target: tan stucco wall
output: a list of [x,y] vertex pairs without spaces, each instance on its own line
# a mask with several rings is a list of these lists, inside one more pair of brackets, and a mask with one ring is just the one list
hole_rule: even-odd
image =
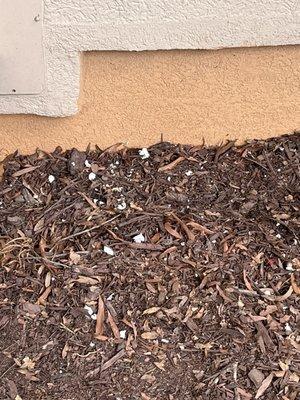
[[83,148],[90,143],[105,147],[117,142],[126,142],[131,146],[145,146],[160,140],[163,133],[163,140],[185,143],[201,143],[203,137],[208,144],[216,144],[229,138],[243,140],[253,138],[263,138],[287,133],[300,128],[300,107],[299,103],[300,75],[300,46],[231,49],[214,51],[200,51],[114,52],[98,52],[84,53],[82,57],[83,68],[80,103],[80,111],[76,116],[64,118],[54,118],[26,115],[0,115],[0,154],[4,155],[17,149],[25,153],[32,152],[37,146],[49,151],[59,144],[64,148],[74,147]]

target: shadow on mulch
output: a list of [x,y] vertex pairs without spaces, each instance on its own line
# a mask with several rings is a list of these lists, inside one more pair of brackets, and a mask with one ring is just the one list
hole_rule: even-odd
[[300,358],[300,291],[299,230],[300,135],[291,135],[265,141],[256,141],[237,148],[234,143],[215,149],[160,143],[148,149],[128,149],[119,144],[103,152],[99,149],[85,152],[56,150],[50,154],[40,151],[30,156],[15,154],[6,158],[0,192],[0,399],[140,399],[144,400],[233,399],[270,399],[295,400],[299,398]]

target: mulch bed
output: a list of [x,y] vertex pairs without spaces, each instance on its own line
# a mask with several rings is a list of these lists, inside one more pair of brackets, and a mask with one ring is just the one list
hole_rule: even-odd
[[4,172],[0,192],[0,399],[40,399],[119,399],[163,400],[214,399],[270,399],[295,400],[300,398],[300,269],[299,250],[300,136],[296,134],[266,141],[256,141],[237,147],[231,142],[217,149],[160,143],[146,150],[129,149],[119,144],[105,151],[88,149],[84,152],[55,150],[51,155],[39,150],[32,156],[12,155],[4,161]]

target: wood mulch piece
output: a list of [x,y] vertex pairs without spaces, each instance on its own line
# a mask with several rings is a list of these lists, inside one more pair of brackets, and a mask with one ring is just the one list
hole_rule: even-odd
[[55,150],[51,155],[40,150],[30,156],[15,154],[5,159],[3,179],[0,185],[0,399],[24,399],[99,399],[183,400],[194,399],[228,400],[268,399],[295,400],[300,398],[300,261],[299,257],[300,223],[300,136],[296,134],[266,141],[255,141],[236,148],[233,142],[217,149],[160,143],[146,150],[129,149],[119,144],[105,151],[88,149],[84,152]]

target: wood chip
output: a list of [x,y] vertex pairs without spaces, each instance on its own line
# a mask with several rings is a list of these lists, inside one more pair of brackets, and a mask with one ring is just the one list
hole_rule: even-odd
[[142,338],[146,340],[154,340],[158,338],[158,333],[154,331],[150,332],[143,332],[141,335]]
[[122,349],[115,355],[110,359],[102,365],[101,369],[101,373],[102,372],[106,370],[112,366],[119,360],[125,356],[126,352],[126,350],[124,349]]
[[300,295],[300,286],[297,285],[296,279],[294,274],[291,274],[291,283],[293,290],[295,294]]
[[255,396],[255,399],[258,399],[264,394],[271,384],[274,376],[272,372],[271,374],[269,374],[267,378],[264,379]]
[[149,308],[143,311],[143,315],[149,315],[153,314],[157,312],[162,308],[160,307],[152,307],[150,308]]
[[48,298],[52,290],[52,287],[50,286],[48,286],[38,299],[37,302],[37,304],[45,305]]
[[174,229],[171,227],[170,223],[166,222],[164,225],[164,226],[166,230],[169,234],[177,239],[182,239],[182,235]]
[[38,168],[38,166],[32,166],[25,168],[16,172],[11,175],[14,177],[18,177],[28,173],[32,172]]
[[186,159],[183,157],[179,157],[172,162],[166,165],[159,168],[158,167],[158,172],[166,172],[171,170],[177,166],[180,163]]
[[98,306],[98,310],[96,324],[95,335],[100,336],[98,335],[102,336],[104,331],[104,326],[105,312],[105,308],[104,303],[102,299],[101,295],[99,295]]
[[120,338],[120,333],[116,323],[114,319],[108,310],[108,317],[107,319],[112,331],[114,335],[115,339],[119,340]]

